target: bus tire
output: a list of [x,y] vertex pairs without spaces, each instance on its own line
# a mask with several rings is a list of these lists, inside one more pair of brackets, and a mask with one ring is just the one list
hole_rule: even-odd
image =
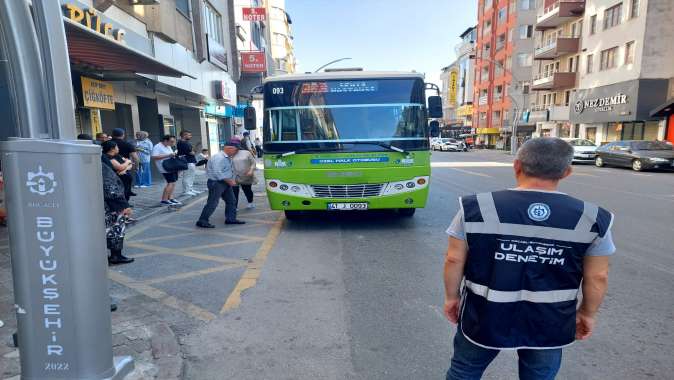
[[284,212],[286,220],[297,220],[301,215],[301,211],[293,210],[285,210]]
[[416,210],[416,208],[402,208],[397,210],[400,216],[405,217],[411,217],[415,214]]

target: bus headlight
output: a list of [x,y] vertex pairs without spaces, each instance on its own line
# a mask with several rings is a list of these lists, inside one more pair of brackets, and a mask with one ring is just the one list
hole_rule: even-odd
[[267,180],[267,190],[270,192],[281,194],[296,196],[307,197],[313,197],[308,185],[300,184],[288,183],[277,180]]
[[394,195],[402,193],[424,189],[428,186],[429,180],[429,176],[422,176],[403,181],[392,182],[385,185],[382,195]]

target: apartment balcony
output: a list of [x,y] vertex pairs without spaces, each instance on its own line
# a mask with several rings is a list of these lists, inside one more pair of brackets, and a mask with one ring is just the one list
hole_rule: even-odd
[[460,57],[468,55],[474,54],[475,50],[475,45],[476,44],[472,43],[461,42],[461,43],[456,45],[454,49],[457,57]]
[[564,55],[578,53],[580,46],[580,37],[559,37],[546,46],[542,46],[535,49],[534,56],[534,60],[552,60]]
[[488,104],[488,95],[484,95],[478,98],[478,105],[483,106]]
[[585,0],[556,0],[553,4],[546,7],[542,7],[539,11],[537,18],[536,29],[541,30],[555,28],[576,18],[583,15],[585,8]]
[[535,77],[530,90],[539,91],[543,91],[560,90],[572,88],[575,86],[577,72],[557,72],[553,73],[545,73]]
[[570,117],[570,107],[567,105],[551,105],[539,104],[531,108],[529,115],[529,122],[531,123],[553,121],[568,121]]

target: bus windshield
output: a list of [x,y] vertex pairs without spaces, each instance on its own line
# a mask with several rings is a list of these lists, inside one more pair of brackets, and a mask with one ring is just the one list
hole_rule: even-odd
[[[274,151],[282,151],[290,149],[329,149],[337,144],[361,141],[382,142],[407,149],[424,149],[428,143],[427,131],[424,124],[423,85],[421,79],[338,80],[279,82],[268,82],[265,87],[265,150]],[[348,150],[380,150],[376,145],[350,145]]]

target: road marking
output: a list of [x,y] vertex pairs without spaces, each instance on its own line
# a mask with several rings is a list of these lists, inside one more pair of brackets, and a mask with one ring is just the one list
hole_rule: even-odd
[[583,173],[574,171],[572,174],[572,176],[581,176],[596,177],[600,177],[595,175],[587,173]]
[[241,298],[243,292],[255,286],[260,275],[262,267],[266,261],[267,258],[280,234],[284,223],[285,219],[281,213],[261,245],[256,254],[247,266],[246,270],[243,274],[233,291],[229,295],[221,309],[219,314],[224,314],[239,307],[242,301]]
[[149,285],[171,281],[178,280],[182,280],[200,276],[213,273],[220,272],[227,270],[241,267],[246,266],[247,262],[243,260],[238,260],[230,264],[214,267],[196,271],[180,273],[172,275],[150,279],[150,280],[143,281],[144,284]]
[[478,161],[479,162],[432,162],[431,165],[432,168],[445,168],[468,167],[505,167],[512,168],[513,163],[492,162],[486,161],[482,162]]
[[462,169],[455,168],[451,168],[452,170],[461,172],[467,174],[472,175],[489,178],[493,178],[493,176],[487,174],[476,172],[471,171]]
[[167,306],[186,313],[195,318],[203,321],[208,322],[216,318],[216,315],[198,306],[169,295],[163,291],[155,288],[142,282],[137,281],[118,272],[109,269],[109,278],[114,281],[119,283],[144,295],[158,301]]
[[[154,226],[158,223],[162,223],[167,220],[175,216],[171,214],[167,214],[156,219],[158,220],[154,220],[154,223],[144,223],[140,226],[135,227],[126,233],[126,239],[129,239],[137,235]],[[176,213],[180,213],[191,208],[200,203],[201,200],[206,199],[206,196],[202,196],[195,200],[191,203],[187,205],[180,208]]]

